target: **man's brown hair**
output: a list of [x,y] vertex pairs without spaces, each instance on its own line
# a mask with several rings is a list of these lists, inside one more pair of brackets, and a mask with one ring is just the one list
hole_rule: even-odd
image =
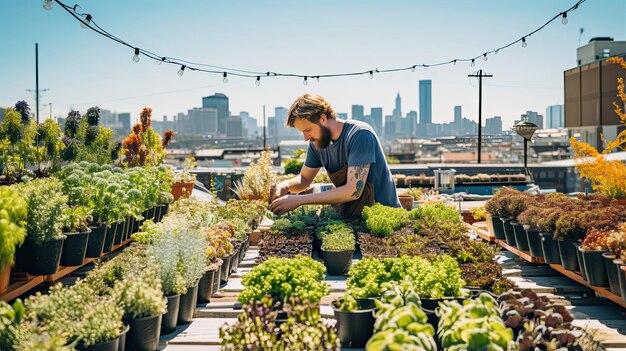
[[336,115],[330,104],[324,100],[324,98],[316,94],[304,94],[296,99],[288,111],[288,116],[286,124],[287,127],[294,127],[294,123],[297,118],[303,118],[308,120],[313,123],[318,123],[322,114],[326,115],[327,119],[336,119]]

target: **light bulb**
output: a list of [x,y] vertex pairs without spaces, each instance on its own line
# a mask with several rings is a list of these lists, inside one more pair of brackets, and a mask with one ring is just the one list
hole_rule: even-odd
[[568,23],[567,14],[567,12],[563,12],[562,20],[562,24],[564,24],[564,25]]
[[165,62],[166,58],[164,57],[162,57],[161,60],[157,60],[157,64],[160,65],[164,62]]
[[487,55],[485,52],[483,55],[484,61],[487,61],[488,57],[487,59]]
[[138,48],[135,48],[133,59],[133,61],[137,63],[138,62],[140,61],[139,50]]
[[415,65],[411,67],[411,72],[415,72],[416,66]]
[[316,78],[317,83],[321,82],[320,81],[320,77],[318,75]]
[[456,59],[454,60],[453,61],[453,65],[456,65],[457,61]]
[[223,83],[228,83],[228,79],[227,74],[225,71],[223,74]]
[[256,86],[260,86],[260,76],[257,76],[255,83]]
[[372,79],[373,79],[373,71],[369,71],[369,78]]
[[495,54],[498,54],[499,53],[499,49],[496,49],[495,52]]
[[48,10],[48,11],[52,10],[53,7],[52,0],[44,0],[43,5],[44,9]]
[[92,18],[93,17],[89,14],[86,14],[82,20],[80,21],[80,25],[83,29],[87,29],[90,22]]
[[522,44],[521,44],[523,48],[527,47],[527,44],[524,36],[522,39]]
[[472,59],[471,62],[471,67],[474,67],[475,65],[475,59]]
[[184,72],[184,71],[186,67],[185,65],[182,65],[180,69],[177,74],[181,77],[183,76]]
[[303,82],[303,85],[308,85],[308,79],[305,75]]

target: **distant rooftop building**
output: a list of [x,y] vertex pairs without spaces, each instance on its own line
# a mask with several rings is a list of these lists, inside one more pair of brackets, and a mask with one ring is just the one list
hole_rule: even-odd
[[626,54],[626,41],[615,41],[610,37],[596,37],[591,39],[589,43],[577,49],[577,62],[578,66],[584,65],[595,61],[605,59],[612,56],[617,56]]
[[419,80],[419,124],[432,124],[432,80]]
[[532,111],[527,111],[526,113],[521,115],[521,121],[527,121],[536,125],[537,125],[538,129],[543,129],[544,127],[543,119],[543,115],[538,114],[538,112]]
[[207,96],[202,98],[202,108],[214,108],[217,112],[218,128],[218,132],[223,135],[227,134],[226,133],[226,121],[229,116],[229,100],[227,96],[220,93],[213,94],[215,95]]
[[563,105],[551,105],[546,108],[546,112],[545,121],[546,123],[545,128],[563,128],[564,126],[563,109]]

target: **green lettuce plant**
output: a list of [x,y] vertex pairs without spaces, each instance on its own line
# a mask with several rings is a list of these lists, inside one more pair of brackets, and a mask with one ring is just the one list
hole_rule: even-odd
[[28,211],[27,202],[15,189],[7,186],[0,186],[0,271],[2,271],[6,265],[12,265],[14,258],[15,250],[23,243],[27,233],[26,227],[26,223]]
[[402,208],[387,207],[378,203],[370,207],[366,206],[363,210],[362,215],[365,222],[366,226],[373,235],[383,237],[390,235],[394,231],[399,229],[403,226],[408,223],[409,217],[409,212]]

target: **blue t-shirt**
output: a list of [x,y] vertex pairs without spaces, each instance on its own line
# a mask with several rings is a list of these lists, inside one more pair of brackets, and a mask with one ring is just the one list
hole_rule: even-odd
[[318,150],[313,142],[309,142],[305,163],[308,168],[317,168],[324,167],[328,173],[333,173],[347,165],[347,167],[371,164],[367,180],[374,185],[375,201],[386,206],[401,207],[397,194],[393,178],[388,166],[380,141],[371,126],[366,123],[359,121],[350,120],[345,122],[340,137],[323,149]]

